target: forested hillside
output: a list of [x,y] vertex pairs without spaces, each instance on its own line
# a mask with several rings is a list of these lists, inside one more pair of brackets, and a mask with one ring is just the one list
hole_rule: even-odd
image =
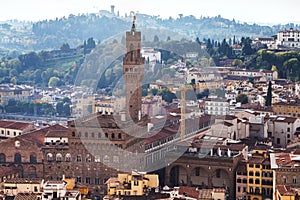
[[[3,37],[0,41],[0,54],[4,54],[5,52],[15,50],[19,51],[30,50],[42,50],[59,48],[63,43],[67,43],[72,47],[78,46],[81,42],[87,38],[93,37],[96,42],[105,40],[110,37],[114,36],[128,30],[132,22],[132,16],[120,16],[114,15],[105,10],[98,13],[72,15],[61,18],[57,18],[54,20],[45,20],[33,23],[29,22],[10,21],[0,24],[0,33]],[[162,33],[165,31],[173,31],[188,39],[194,39],[198,37],[201,41],[205,38],[209,38],[220,41],[226,38],[232,38],[236,36],[237,40],[244,36],[254,37],[261,36],[271,36],[276,34],[279,30],[293,28],[299,28],[299,25],[291,24],[271,26],[272,27],[255,24],[242,23],[234,19],[231,20],[220,17],[222,16],[210,17],[200,17],[200,12],[198,17],[192,16],[181,16],[175,19],[173,18],[163,19],[156,16],[152,16],[144,14],[137,14],[137,28],[141,30],[146,29],[153,29],[158,30],[163,37],[160,37],[161,40],[166,40],[168,36],[173,36]],[[145,37],[143,41],[151,41],[154,37]]]

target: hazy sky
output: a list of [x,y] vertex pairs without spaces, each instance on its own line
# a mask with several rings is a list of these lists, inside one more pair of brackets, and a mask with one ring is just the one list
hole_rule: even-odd
[[100,10],[110,10],[110,5],[115,5],[115,11],[120,11],[120,14],[123,15],[132,11],[153,15],[159,15],[164,18],[171,16],[174,17],[178,17],[179,12],[185,15],[193,15],[198,18],[201,16],[215,16],[219,14],[223,17],[230,19],[234,18],[238,21],[247,22],[252,22],[270,24],[275,24],[291,22],[296,22],[300,23],[300,17],[299,12],[300,4],[300,0],[239,0],[1,0],[0,13],[0,20],[14,19],[25,20],[30,20],[34,21],[46,19],[53,19],[56,17],[68,16],[69,14],[88,13],[94,13]]

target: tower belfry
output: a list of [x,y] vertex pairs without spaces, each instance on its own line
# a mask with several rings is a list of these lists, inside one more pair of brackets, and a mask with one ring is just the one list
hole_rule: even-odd
[[135,23],[136,19],[135,15],[132,24],[131,31],[126,31],[126,53],[123,59],[123,76],[125,81],[126,87],[126,107],[127,117],[131,118],[132,120],[136,122],[140,120],[142,99],[142,83],[144,76],[144,68],[145,58],[141,56],[141,32],[136,31],[136,27]]

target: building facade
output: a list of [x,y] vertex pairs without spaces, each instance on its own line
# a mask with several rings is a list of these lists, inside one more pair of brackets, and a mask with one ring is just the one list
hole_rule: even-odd
[[279,31],[277,35],[277,45],[280,45],[291,48],[300,48],[300,31],[292,28],[289,30],[287,30]]

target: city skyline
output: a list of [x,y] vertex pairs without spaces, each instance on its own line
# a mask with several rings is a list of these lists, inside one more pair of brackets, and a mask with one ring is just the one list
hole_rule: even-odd
[[254,23],[270,25],[275,24],[296,23],[300,22],[297,15],[298,2],[294,0],[283,1],[274,3],[274,1],[260,1],[256,0],[252,1],[244,1],[232,0],[228,1],[216,0],[206,1],[200,0],[187,0],[184,4],[179,1],[163,0],[165,1],[153,0],[152,1],[146,0],[142,1],[134,0],[129,1],[127,0],[70,0],[45,0],[41,1],[37,0],[29,0],[25,1],[15,0],[4,0],[0,9],[0,21],[15,19],[29,21],[34,21],[59,18],[64,16],[99,12],[99,10],[110,10],[110,5],[115,5],[115,12],[119,11],[121,16],[128,14],[132,11],[152,15],[159,16],[162,18],[167,18],[170,16],[177,19],[179,13],[185,15],[183,16],[193,15],[197,18],[203,16],[207,16],[211,17],[219,15],[228,19],[234,19],[240,22]]

